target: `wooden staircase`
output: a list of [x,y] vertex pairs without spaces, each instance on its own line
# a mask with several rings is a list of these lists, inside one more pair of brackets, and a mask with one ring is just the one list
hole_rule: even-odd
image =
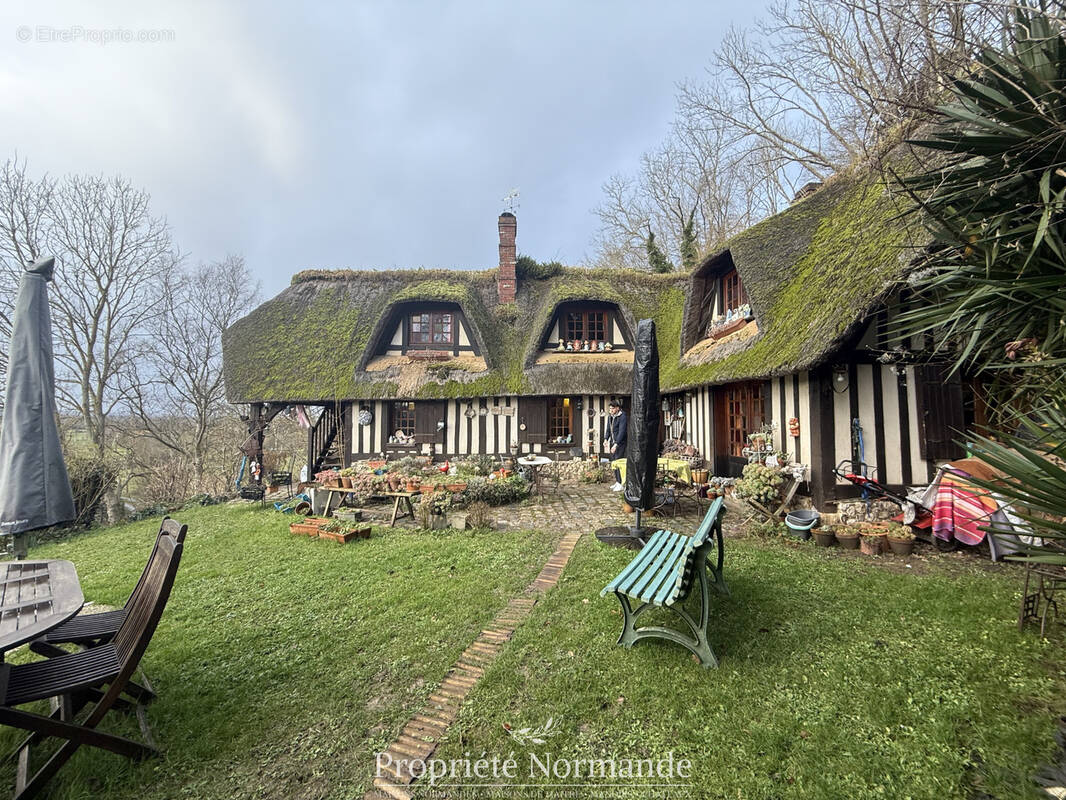
[[343,404],[335,403],[324,407],[323,413],[309,431],[307,462],[309,466],[308,478],[328,467],[338,468],[343,466],[343,446],[342,437],[337,436],[342,432],[344,408]]

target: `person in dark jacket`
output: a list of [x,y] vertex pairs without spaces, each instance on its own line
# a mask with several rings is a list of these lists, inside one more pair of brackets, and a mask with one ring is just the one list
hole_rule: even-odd
[[[625,457],[628,428],[628,418],[617,401],[612,401],[608,406],[609,414],[605,443],[608,456],[612,461],[616,459]],[[623,487],[621,480],[620,471],[615,469],[615,482],[611,489],[613,491],[621,491]]]

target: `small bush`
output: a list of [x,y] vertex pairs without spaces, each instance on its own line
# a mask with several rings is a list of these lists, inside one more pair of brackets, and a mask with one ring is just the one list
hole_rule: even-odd
[[485,503],[481,501],[475,501],[468,506],[467,511],[467,524],[469,528],[482,530],[492,528],[494,521],[494,517],[489,506]]
[[524,255],[519,255],[516,261],[516,277],[520,280],[542,280],[554,277],[562,273],[564,267],[559,261],[539,262],[531,257]]
[[105,498],[117,485],[119,472],[114,463],[107,459],[96,456],[87,456],[73,455],[66,459],[67,468],[77,515],[74,525],[80,527],[88,527],[99,520]]
[[489,506],[499,506],[519,502],[529,497],[530,485],[522,476],[513,475],[507,478],[492,480],[479,477],[472,478],[468,481],[466,489],[457,496],[455,505],[467,506],[475,502],[482,502]]

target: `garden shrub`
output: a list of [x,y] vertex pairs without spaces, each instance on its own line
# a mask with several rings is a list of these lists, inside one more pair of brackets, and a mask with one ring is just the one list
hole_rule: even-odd
[[480,477],[471,478],[467,483],[467,487],[456,500],[456,505],[462,505],[467,506],[475,502],[482,502],[489,506],[499,506],[519,502],[529,497],[530,483],[520,476],[513,475],[507,478],[492,480]]
[[72,455],[66,459],[67,468],[77,515],[73,524],[78,527],[88,527],[99,519],[107,494],[116,488],[120,472],[111,460],[97,456]]

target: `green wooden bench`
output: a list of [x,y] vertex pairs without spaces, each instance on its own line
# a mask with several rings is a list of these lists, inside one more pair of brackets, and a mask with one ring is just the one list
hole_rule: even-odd
[[[667,530],[659,530],[616,578],[601,591],[601,597],[614,591],[622,607],[625,625],[617,643],[629,648],[642,639],[659,638],[678,643],[694,653],[704,667],[717,667],[718,663],[708,641],[708,628],[710,612],[709,586],[726,595],[730,592],[723,579],[723,543],[721,520],[724,510],[722,498],[718,498],[712,504],[696,533],[690,537]],[[635,627],[636,618],[650,608],[665,608],[674,610],[688,626],[692,635],[669,628],[658,626]],[[700,617],[698,621],[682,607],[692,588],[697,583],[701,589]],[[717,549],[716,564],[707,563],[713,549]],[[632,609],[631,600],[640,604]],[[708,570],[713,578],[708,580]]]

